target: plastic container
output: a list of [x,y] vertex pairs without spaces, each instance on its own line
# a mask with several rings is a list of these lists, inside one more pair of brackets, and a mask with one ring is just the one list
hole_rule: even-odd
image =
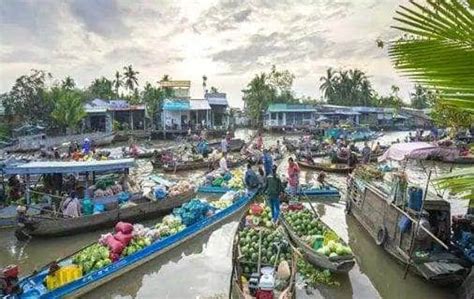
[[411,225],[411,220],[407,217],[404,215],[402,215],[398,224],[399,228],[402,233],[408,231],[410,229]]
[[410,187],[408,191],[409,198],[408,203],[408,207],[416,211],[420,211],[422,205],[423,195],[423,191],[421,188],[415,187]]
[[104,212],[105,210],[105,206],[104,204],[96,203],[95,205],[94,203],[93,214],[99,214]]
[[89,215],[93,214],[94,206],[94,205],[90,198],[86,197],[85,197],[82,202],[82,206],[83,214],[85,215]]
[[324,236],[320,235],[316,235],[315,238],[315,240],[313,244],[313,249],[317,250],[318,249],[322,247],[323,247],[324,240]]
[[62,286],[81,277],[82,277],[82,268],[77,265],[70,265],[62,267],[51,275],[48,275],[45,280],[48,290],[52,290]]
[[118,200],[119,204],[121,204],[127,202],[129,199],[129,194],[126,192],[120,192],[118,196]]
[[263,267],[261,270],[261,274],[264,275],[273,275],[275,271],[273,267]]

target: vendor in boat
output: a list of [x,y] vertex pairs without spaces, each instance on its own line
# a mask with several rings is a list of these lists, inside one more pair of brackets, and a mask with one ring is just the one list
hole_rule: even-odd
[[82,216],[81,215],[81,205],[79,200],[75,192],[71,192],[70,196],[65,199],[61,205],[62,212],[65,217],[73,218]]
[[257,175],[252,168],[251,164],[249,162],[247,165],[247,169],[245,173],[244,182],[248,192],[254,193],[258,191],[260,187],[259,179],[258,179]]
[[229,170],[227,164],[227,153],[223,153],[221,158],[219,162],[219,171],[222,173],[227,173]]
[[294,162],[293,158],[290,157],[288,160],[288,173],[287,171],[288,177],[288,183],[291,195],[296,195],[299,185],[299,181],[300,169],[297,163]]
[[350,152],[349,155],[347,162],[348,166],[352,168],[355,167],[358,162],[357,156],[355,152]]
[[228,148],[229,144],[227,139],[225,136],[223,139],[222,137],[221,144],[221,149],[222,153],[226,153],[228,152]]
[[263,152],[263,156],[262,160],[266,176],[270,175],[272,174],[273,162],[272,156],[271,156],[269,151],[267,150],[269,149],[264,149]]
[[317,178],[317,182],[322,186],[320,187],[324,187],[328,186],[328,185],[326,181],[326,173],[322,171],[318,174]]
[[256,142],[256,148],[260,151],[262,150],[263,146],[263,137],[261,131],[258,135]]
[[362,150],[362,162],[363,164],[367,164],[370,161],[371,151],[370,147],[369,147],[367,142],[364,142],[364,146]]
[[87,138],[85,138],[83,142],[82,148],[82,152],[86,155],[88,155],[90,152],[91,147],[90,140]]
[[275,164],[272,168],[271,174],[267,176],[267,183],[265,189],[265,193],[268,197],[268,201],[272,215],[272,221],[276,224],[279,216],[280,210],[280,198],[284,191],[282,182],[281,181],[277,174],[277,168]]

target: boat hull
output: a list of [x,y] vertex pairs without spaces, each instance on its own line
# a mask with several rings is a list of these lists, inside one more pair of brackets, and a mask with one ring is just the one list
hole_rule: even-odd
[[[27,232],[32,236],[37,237],[55,237],[83,233],[109,226],[112,226],[119,221],[134,222],[149,219],[166,214],[174,208],[179,206],[185,203],[195,195],[194,190],[173,198],[169,198],[159,201],[147,201],[125,209],[116,208],[99,214],[67,219],[62,218],[56,219],[42,219],[35,225],[35,229]],[[137,201],[144,201],[144,198],[136,198]]]
[[[36,277],[37,279],[27,277],[21,280],[20,284],[24,289],[24,297],[35,295],[41,298],[79,297],[108,282],[126,273],[186,242],[199,235],[206,233],[221,224],[228,219],[235,215],[241,215],[254,195],[241,197],[229,207],[207,218],[200,221],[169,237],[155,242],[132,255],[126,257],[97,271],[92,272],[70,283],[49,292],[41,294],[45,289],[42,283],[43,276]],[[48,270],[46,269],[39,273],[46,275]]]
[[[304,162],[300,161],[296,162],[298,163],[300,167],[310,169],[328,172],[335,173],[350,173],[355,168],[353,167],[349,167],[348,165],[344,164],[329,164],[317,163],[311,164]],[[330,166],[335,165],[335,168]]]

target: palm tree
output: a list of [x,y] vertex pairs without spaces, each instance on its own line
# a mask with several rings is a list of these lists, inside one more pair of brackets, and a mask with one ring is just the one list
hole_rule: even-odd
[[202,78],[203,82],[202,83],[203,88],[203,92],[206,93],[207,82],[207,78],[208,79],[206,75],[203,75]]
[[168,74],[164,74],[161,80],[162,81],[166,82],[171,80],[171,78]]
[[360,91],[361,105],[364,106],[369,106],[373,104],[373,90],[370,82],[366,77],[361,83],[360,87]]
[[128,90],[133,92],[135,88],[135,86],[138,86],[138,83],[137,74],[138,76],[139,72],[133,70],[132,65],[130,65],[124,67],[124,71],[123,75],[124,83],[125,86]]
[[121,75],[119,71],[116,71],[114,81],[113,79],[113,84],[117,98],[119,95],[119,90],[121,86],[123,86],[122,76]]
[[326,71],[326,77],[322,76],[320,79],[320,81],[324,82],[320,85],[320,89],[324,96],[328,102],[332,100],[335,93],[335,88],[334,86],[336,78],[335,77],[335,73],[333,69],[329,67]]
[[74,89],[76,85],[74,79],[69,76],[68,76],[62,81],[61,86],[65,89],[70,89],[68,90]]
[[[473,5],[472,1],[462,2],[457,0],[449,1],[429,1],[423,6],[411,0],[411,8],[401,5],[394,18],[398,23],[393,28],[400,30],[403,34],[402,38],[390,45],[389,54],[396,69],[419,84],[438,93],[441,103],[461,111],[474,113],[474,55],[473,46],[474,26]],[[474,185],[472,181],[474,174],[474,168],[454,171],[439,180],[440,186],[458,193],[463,197],[471,200],[470,205],[474,204]]]
[[76,128],[79,123],[86,115],[82,101],[80,93],[76,91],[72,90],[62,89],[52,91],[56,94],[54,106],[54,110],[52,111],[51,116],[61,127],[66,128],[66,131],[72,132]]

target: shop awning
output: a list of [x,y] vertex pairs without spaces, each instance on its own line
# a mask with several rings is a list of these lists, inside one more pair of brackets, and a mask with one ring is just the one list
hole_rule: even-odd
[[188,102],[190,102],[190,110],[211,110],[211,108],[208,101],[204,99],[192,99]]
[[190,101],[188,100],[165,100],[164,104],[163,105],[163,110],[170,111],[186,111],[190,110]]

